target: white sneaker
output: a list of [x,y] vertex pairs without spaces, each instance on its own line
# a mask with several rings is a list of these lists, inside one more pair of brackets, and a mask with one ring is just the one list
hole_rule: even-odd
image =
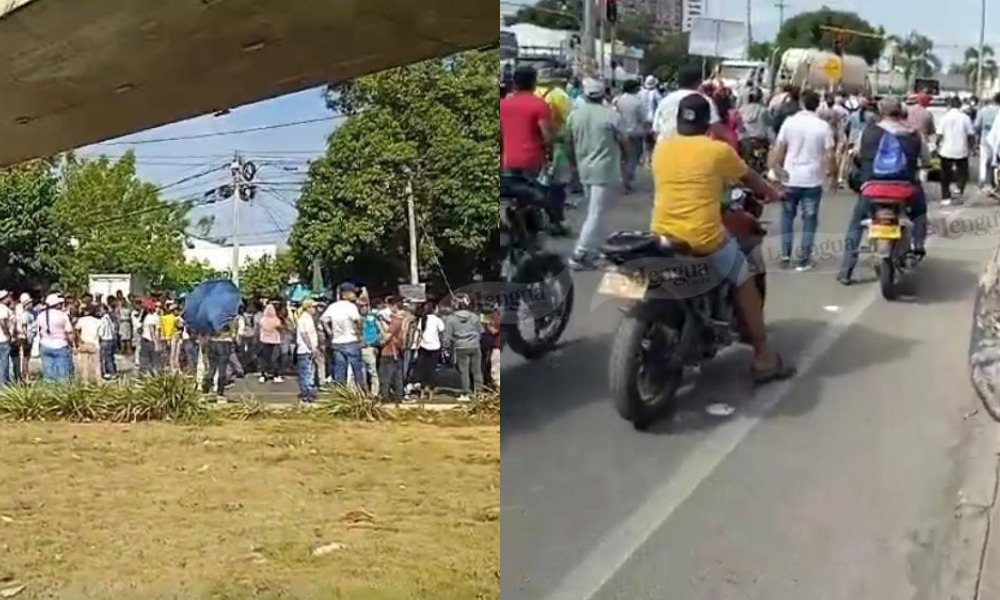
[[458,403],[467,403],[471,402],[471,398],[470,397],[466,395],[461,395],[457,400]]
[[273,382],[279,384],[284,383],[284,378],[280,376],[276,376]]
[[260,376],[258,380],[260,384],[261,383],[266,383],[267,381],[266,377],[262,376]]
[[814,265],[810,264],[806,265],[801,265],[795,268],[796,272],[802,273],[811,271],[814,269]]

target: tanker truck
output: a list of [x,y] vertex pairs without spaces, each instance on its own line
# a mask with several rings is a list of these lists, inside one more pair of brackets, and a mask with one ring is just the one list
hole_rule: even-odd
[[815,49],[789,49],[783,53],[777,68],[773,75],[773,90],[789,84],[802,88],[842,91],[853,94],[862,94],[871,92],[868,64],[862,57],[850,55],[839,56],[833,53]]

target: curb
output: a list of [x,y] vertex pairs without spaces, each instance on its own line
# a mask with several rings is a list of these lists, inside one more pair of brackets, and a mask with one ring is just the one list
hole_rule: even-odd
[[944,541],[942,551],[943,561],[934,595],[929,597],[953,600],[1000,600],[1000,532],[996,529],[1000,521],[1000,508],[997,503],[998,489],[1000,485],[1000,433],[992,419],[978,410],[966,416],[968,435],[958,450],[957,462],[960,478],[953,525]]

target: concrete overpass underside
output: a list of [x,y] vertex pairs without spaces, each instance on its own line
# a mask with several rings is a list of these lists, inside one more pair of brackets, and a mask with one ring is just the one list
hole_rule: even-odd
[[0,165],[7,165],[230,107],[466,49],[496,43],[498,36],[492,4],[476,0],[0,0],[0,153]]

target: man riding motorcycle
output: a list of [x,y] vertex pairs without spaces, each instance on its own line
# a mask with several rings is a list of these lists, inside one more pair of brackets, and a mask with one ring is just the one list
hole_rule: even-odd
[[697,256],[704,258],[717,280],[730,282],[735,291],[735,302],[745,330],[754,349],[753,372],[754,382],[761,385],[794,377],[796,371],[769,347],[764,320],[761,294],[753,279],[748,273],[746,257],[724,227],[721,206],[722,195],[730,184],[740,182],[757,195],[771,202],[780,201],[780,193],[764,181],[762,177],[749,168],[730,145],[713,139],[709,136],[712,120],[710,100],[699,94],[692,94],[681,99],[677,107],[677,134],[659,141],[654,153],[653,168],[656,196],[651,227],[652,232],[683,243]]
[[[860,139],[855,167],[858,171],[858,184],[881,180],[902,181],[914,184],[914,193],[907,205],[909,215],[914,224],[913,235],[914,255],[919,258],[925,256],[924,246],[927,235],[927,201],[920,179],[920,165],[930,159],[930,152],[923,136],[908,126],[903,105],[896,97],[885,97],[878,103],[879,121],[865,129]],[[871,199],[866,197],[859,188],[859,196],[848,226],[845,242],[845,252],[838,280],[845,286],[851,285],[853,272],[857,265],[863,232],[863,221],[868,218],[872,210]],[[878,174],[875,164],[886,135],[894,135],[905,155],[906,165],[902,171],[889,176]]]

